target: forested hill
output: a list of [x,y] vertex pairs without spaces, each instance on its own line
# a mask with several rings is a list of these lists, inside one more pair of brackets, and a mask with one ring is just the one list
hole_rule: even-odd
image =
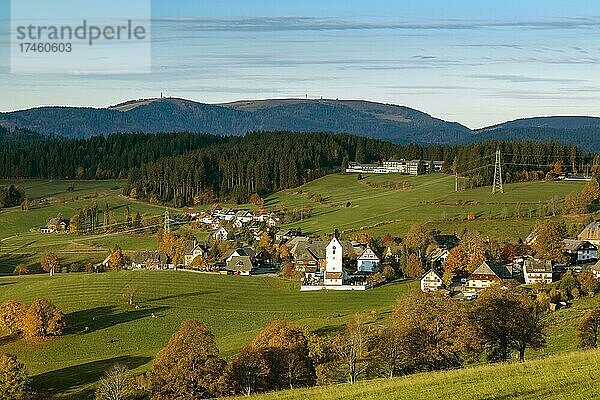
[[494,130],[504,129],[525,128],[537,128],[560,129],[565,129],[569,130],[574,129],[581,129],[600,128],[600,117],[574,116],[551,116],[547,117],[540,117],[524,118],[506,122],[496,125],[481,129],[480,131],[487,132]]
[[472,134],[470,130],[462,125],[441,120],[419,111],[406,107],[361,101],[313,100],[290,99],[286,100],[247,101],[217,105],[212,105],[174,98],[155,99],[131,101],[108,108],[44,107],[5,113],[0,113],[0,126],[25,128],[47,135],[81,138],[116,133],[140,132],[149,133],[182,131],[239,136],[251,131],[265,130],[274,131],[323,132],[344,133],[387,140],[397,143],[459,143]]
[[600,153],[600,127],[563,128],[545,127],[515,127],[480,130],[466,141],[472,143],[494,140],[505,141],[520,141],[524,140],[537,141],[554,141],[566,145],[573,144],[586,151],[596,153]]

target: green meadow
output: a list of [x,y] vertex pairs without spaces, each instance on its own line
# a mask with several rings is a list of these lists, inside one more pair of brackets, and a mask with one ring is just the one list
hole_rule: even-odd
[[[513,240],[526,237],[540,215],[540,211],[550,199],[557,198],[559,202],[570,192],[581,188],[583,183],[558,181],[554,182],[532,182],[504,185],[505,194],[492,195],[490,186],[458,192],[454,191],[455,185],[454,177],[443,174],[435,174],[415,177],[397,174],[365,176],[360,182],[355,175],[338,174],[324,177],[297,188],[279,192],[267,197],[267,205],[272,206],[282,202],[290,209],[309,206],[313,208],[312,217],[289,225],[293,227],[299,227],[305,232],[318,235],[330,233],[335,229],[344,230],[364,230],[376,236],[389,233],[395,236],[402,236],[412,224],[427,224],[446,233],[460,233],[465,229],[478,230],[492,238],[503,240]],[[323,199],[319,204],[311,196],[319,194]],[[468,220],[469,214],[474,216],[475,220]]]
[[[274,319],[283,319],[322,335],[333,333],[342,328],[350,315],[360,311],[375,315],[376,319],[384,318],[394,306],[397,299],[409,290],[418,286],[415,282],[394,283],[365,292],[327,292],[301,293],[295,284],[272,277],[240,277],[200,274],[183,271],[136,271],[99,274],[78,273],[0,278],[0,301],[15,299],[27,303],[41,297],[47,297],[60,306],[66,315],[68,327],[64,336],[41,342],[29,342],[0,335],[0,351],[13,353],[27,365],[34,377],[34,387],[41,388],[53,394],[68,395],[79,398],[90,390],[90,386],[114,363],[120,362],[141,373],[148,369],[153,358],[180,324],[182,320],[194,318],[205,322],[217,337],[223,357],[230,358],[255,336],[259,329]],[[120,296],[127,284],[138,287],[137,309],[126,305]]]

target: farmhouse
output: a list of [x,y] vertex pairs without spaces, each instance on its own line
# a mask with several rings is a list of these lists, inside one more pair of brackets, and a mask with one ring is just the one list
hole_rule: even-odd
[[581,240],[587,241],[597,246],[600,246],[600,222],[594,221],[586,226],[583,230],[577,237],[580,241]]
[[373,164],[365,164],[357,162],[350,162],[346,170],[347,173],[370,173],[379,174],[398,173],[412,175],[418,175],[424,173],[442,172],[443,161],[435,161],[409,160],[401,159],[399,160],[393,160],[383,161],[381,165],[377,163]]
[[69,223],[70,221],[66,219],[52,218],[47,223],[44,227],[40,228],[40,232],[43,233],[66,232],[68,232],[69,228]]
[[255,263],[256,253],[252,248],[248,247],[243,247],[235,250],[227,257],[225,261],[227,270],[237,275],[250,275],[255,268],[256,267]]
[[585,240],[580,240],[564,239],[565,251],[569,257],[571,264],[578,264],[593,261],[598,259],[598,246],[589,242]]
[[490,266],[485,260],[467,279],[465,290],[470,292],[477,291],[490,287],[496,284],[500,284],[505,279],[509,279],[513,277],[512,265],[508,267],[504,266]]
[[194,239],[194,240],[187,241],[184,247],[184,266],[188,266],[192,264],[194,259],[199,256],[206,258],[207,256],[207,251],[206,244],[202,242],[199,242]]
[[217,230],[212,233],[213,238],[216,240],[221,241],[225,241],[228,239],[229,233],[226,228],[221,226]]
[[525,284],[549,284],[553,282],[553,269],[552,262],[548,260],[540,260],[532,258],[527,258],[524,263],[523,269],[523,273],[525,280]]
[[136,253],[132,261],[131,267],[134,269],[162,269],[168,267],[169,262],[169,258],[166,253],[157,251],[141,251]]
[[380,263],[380,259],[370,247],[367,247],[357,258],[357,272],[371,272],[378,267]]
[[420,281],[421,290],[424,292],[432,292],[443,288],[443,284],[442,275],[439,269],[435,268],[431,268],[430,270],[425,273],[422,277]]

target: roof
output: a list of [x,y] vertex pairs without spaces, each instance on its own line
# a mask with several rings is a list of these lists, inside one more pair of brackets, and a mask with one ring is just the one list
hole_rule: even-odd
[[458,245],[460,241],[458,237],[456,235],[452,234],[439,234],[441,235],[436,235],[435,234],[434,239],[438,244],[441,248],[450,249],[457,246]]
[[596,221],[594,221],[587,225],[583,230],[578,236],[579,239],[584,240],[600,240],[600,222]]
[[184,246],[184,254],[187,255],[191,255],[197,247],[200,247],[204,252],[206,245],[204,242],[200,241],[192,240],[187,240]]
[[426,260],[430,262],[435,262],[441,258],[447,255],[449,251],[446,248],[438,247],[426,256]]
[[342,279],[343,277],[343,273],[341,272],[326,272],[325,275],[325,279]]
[[254,267],[251,259],[249,256],[232,256],[230,260],[227,263],[227,269],[232,271],[247,272],[251,271]]
[[583,245],[587,243],[593,246],[593,247],[597,247],[596,246],[584,240],[583,240],[564,239],[564,244],[566,252],[567,251],[578,251]]
[[524,274],[543,273],[552,273],[553,271],[552,265],[551,261],[545,260],[541,260],[530,258],[528,258],[524,264],[523,270]]
[[590,267],[592,271],[600,271],[600,259],[599,261],[595,263],[595,264]]
[[140,251],[135,254],[134,259],[135,264],[142,264],[148,262],[156,262],[164,264],[168,263],[168,257],[166,253],[155,251]]
[[421,280],[425,278],[428,274],[432,272],[441,280],[443,279],[443,274],[438,269],[434,268],[430,268],[422,275]]
[[379,260],[380,259],[378,255],[369,247],[366,248],[357,258],[357,260],[371,260],[375,259]]
[[488,279],[491,277],[495,277],[499,279],[506,279],[512,277],[512,268],[505,266],[491,266],[485,261],[469,276],[468,280],[477,279]]

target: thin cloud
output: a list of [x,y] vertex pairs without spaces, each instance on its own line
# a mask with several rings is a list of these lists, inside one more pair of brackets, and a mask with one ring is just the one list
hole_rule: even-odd
[[535,83],[539,82],[546,83],[577,83],[588,82],[587,80],[579,79],[544,77],[541,76],[535,77],[523,75],[503,75],[481,74],[476,75],[471,75],[468,77],[479,79],[483,79],[495,81],[499,81],[513,83]]

